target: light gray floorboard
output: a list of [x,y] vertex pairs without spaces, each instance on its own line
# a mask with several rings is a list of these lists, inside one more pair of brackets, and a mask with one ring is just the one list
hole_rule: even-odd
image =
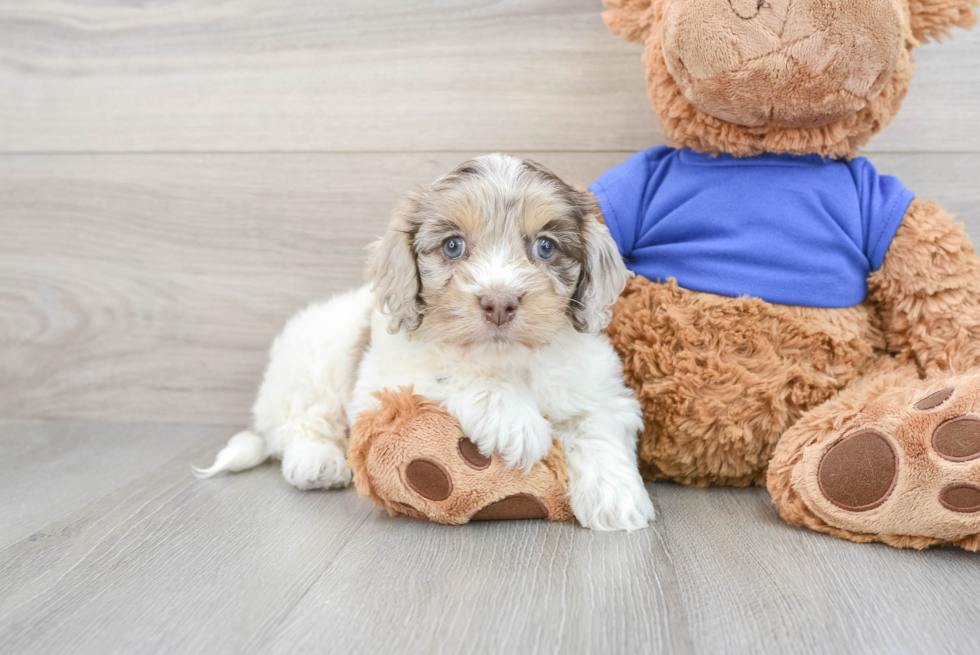
[[854,544],[785,525],[772,506],[767,493],[760,489],[727,489],[699,490],[666,485],[654,486],[662,521],[659,527],[677,575],[683,611],[689,618],[689,630],[700,653],[751,652],[751,645],[767,645],[755,652],[910,653],[969,653],[980,645],[980,633],[970,599],[980,578],[976,554],[957,550],[908,551],[877,544]]
[[[879,545],[858,545],[787,526],[777,516],[763,489],[686,489],[670,484],[649,485],[660,515],[655,528],[628,534],[590,532],[572,525],[517,521],[452,528],[387,516],[351,490],[301,493],[287,486],[274,466],[201,482],[189,476],[188,461],[205,461],[225,436],[224,428],[168,425],[169,440],[158,439],[165,426],[141,424],[69,424],[53,422],[27,426],[55,457],[63,441],[84,428],[90,435],[75,478],[47,476],[46,481],[66,494],[79,486],[84,492],[60,513],[50,513],[46,499],[27,494],[38,482],[25,477],[5,482],[0,511],[38,509],[29,529],[0,549],[0,653],[376,653],[587,652],[706,653],[804,652],[809,653],[969,653],[980,647],[973,596],[980,581],[975,555],[956,550],[902,551]],[[23,423],[0,423],[0,455],[22,452]],[[153,437],[170,447],[157,447],[156,466],[147,466],[143,449],[117,447],[123,440]],[[99,456],[137,474],[113,477],[100,471]],[[85,492],[101,477],[105,493]]]
[[[974,555],[956,551],[908,552],[881,546],[863,547],[787,526],[778,518],[763,490],[694,490],[665,484],[650,486],[661,514],[656,528],[628,535],[591,533],[567,525],[475,525],[461,531],[371,516],[348,546],[350,557],[330,568],[313,586],[269,644],[310,654],[332,641],[363,645],[365,652],[383,652],[403,646],[407,652],[689,652],[712,653],[804,652],[918,653],[963,652],[980,645],[972,606],[964,602],[980,579]],[[348,618],[370,616],[374,628]]]
[[53,425],[46,422],[0,420],[0,481],[3,497],[0,519],[0,548],[21,539],[28,538],[37,527],[71,514],[87,503],[97,500],[116,488],[137,481],[162,465],[171,464],[175,454],[181,463],[187,463],[179,454],[188,448],[200,448],[203,441],[216,435],[231,436],[232,430],[218,426],[194,426],[166,424],[141,424],[109,425],[99,422],[72,421]]
[[[264,368],[267,348],[288,316],[310,301],[363,283],[364,247],[383,230],[392,207],[408,187],[436,179],[472,153],[409,153],[405,154],[229,155],[0,155],[0,261],[0,343],[17,344],[0,350],[0,416],[14,417],[181,421],[243,424]],[[980,238],[980,154],[871,154],[870,159],[926,198],[938,200],[965,221],[974,239]],[[584,153],[531,152],[522,154],[541,161],[575,184],[587,184],[631,154],[622,152]]]
[[[187,426],[159,465],[146,471],[143,452],[115,453],[116,467],[143,466],[145,473],[98,496],[51,522],[41,513],[27,538],[16,541],[0,551],[0,653],[189,653],[239,653],[249,635],[269,622],[275,624],[331,562],[372,508],[353,493],[302,493],[286,485],[272,465],[227,479],[200,481],[193,478],[188,464],[214,454],[215,429]],[[149,425],[103,423],[101,447],[89,444],[92,455],[107,455],[133,432],[160,430]],[[24,491],[40,481],[23,480],[15,497],[33,503]],[[0,428],[0,444],[16,438],[16,429]],[[47,481],[70,490],[71,479],[62,476]],[[47,424],[48,431],[65,430],[58,424]],[[93,464],[81,462],[78,467],[85,470]],[[210,432],[208,440],[193,438]]]

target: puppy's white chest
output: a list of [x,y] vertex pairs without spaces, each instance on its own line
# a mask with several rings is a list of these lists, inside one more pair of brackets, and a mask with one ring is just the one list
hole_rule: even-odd
[[371,343],[362,360],[352,402],[354,415],[372,403],[370,393],[381,389],[412,385],[416,393],[444,402],[453,394],[477,385],[497,384],[520,389],[525,396],[536,396],[530,391],[537,377],[534,372],[539,363],[539,353],[522,347],[489,349],[478,349],[429,343],[417,335],[410,336],[403,332],[392,334],[388,331],[387,318],[378,311],[372,318]]

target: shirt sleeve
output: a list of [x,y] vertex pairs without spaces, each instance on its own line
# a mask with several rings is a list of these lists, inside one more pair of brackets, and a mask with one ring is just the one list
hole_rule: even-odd
[[871,265],[871,271],[878,270],[884,261],[888,248],[914,197],[914,193],[904,187],[900,180],[894,176],[880,175],[872,164],[865,158],[859,157],[848,163],[856,185],[860,204],[864,234],[864,251]]
[[648,183],[652,176],[652,169],[670,149],[665,146],[662,146],[634,154],[624,163],[604,173],[589,189],[596,197],[606,223],[623,257],[629,257],[635,245],[638,226],[645,212],[644,205]]

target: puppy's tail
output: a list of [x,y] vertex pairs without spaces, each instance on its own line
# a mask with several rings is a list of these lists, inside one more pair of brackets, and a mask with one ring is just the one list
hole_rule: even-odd
[[217,455],[213,464],[207,468],[192,467],[196,478],[208,478],[220,472],[237,472],[258,466],[268,458],[268,454],[265,441],[263,437],[251,431],[242,431],[232,437],[221,451]]

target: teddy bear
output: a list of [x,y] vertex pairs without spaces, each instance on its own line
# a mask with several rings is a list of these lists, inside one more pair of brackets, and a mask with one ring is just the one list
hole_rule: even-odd
[[[980,550],[980,263],[961,225],[937,203],[921,198],[859,156],[857,150],[898,113],[914,71],[913,48],[977,21],[971,0],[605,0],[610,31],[643,45],[648,92],[667,144],[638,153],[591,184],[599,212],[634,276],[616,304],[606,332],[622,359],[625,379],[642,403],[645,424],[638,447],[642,475],[648,480],[670,479],[687,486],[765,486],[787,522],[849,540],[921,548],[940,543]],[[387,414],[357,420],[353,432],[350,458],[358,489],[392,512],[463,524],[506,495],[548,497],[554,517],[569,518],[554,507],[562,492],[563,464],[557,444],[534,480],[500,479],[506,494],[490,493],[497,478],[465,478],[445,500],[418,502],[404,471],[422,442],[441,441],[441,457],[458,471],[463,436],[451,416],[438,412],[408,440],[388,440],[390,450],[368,471],[373,438],[398,418],[389,397]],[[540,499],[535,510],[517,511],[521,518],[552,518]],[[459,505],[454,494],[479,498]],[[409,405],[427,404],[408,392]]]
[[637,273],[617,303],[608,333],[623,360],[624,374],[643,404],[645,425],[638,450],[645,479],[669,478],[686,485],[765,485],[786,521],[847,539],[919,548],[946,542],[976,551],[980,544],[980,263],[963,229],[939,204],[915,196],[895,178],[879,174],[857,151],[897,114],[914,72],[913,49],[924,41],[976,23],[972,0],[606,0],[605,20],[612,32],[642,44],[649,96],[668,145],[638,154],[590,186],[630,268]]

